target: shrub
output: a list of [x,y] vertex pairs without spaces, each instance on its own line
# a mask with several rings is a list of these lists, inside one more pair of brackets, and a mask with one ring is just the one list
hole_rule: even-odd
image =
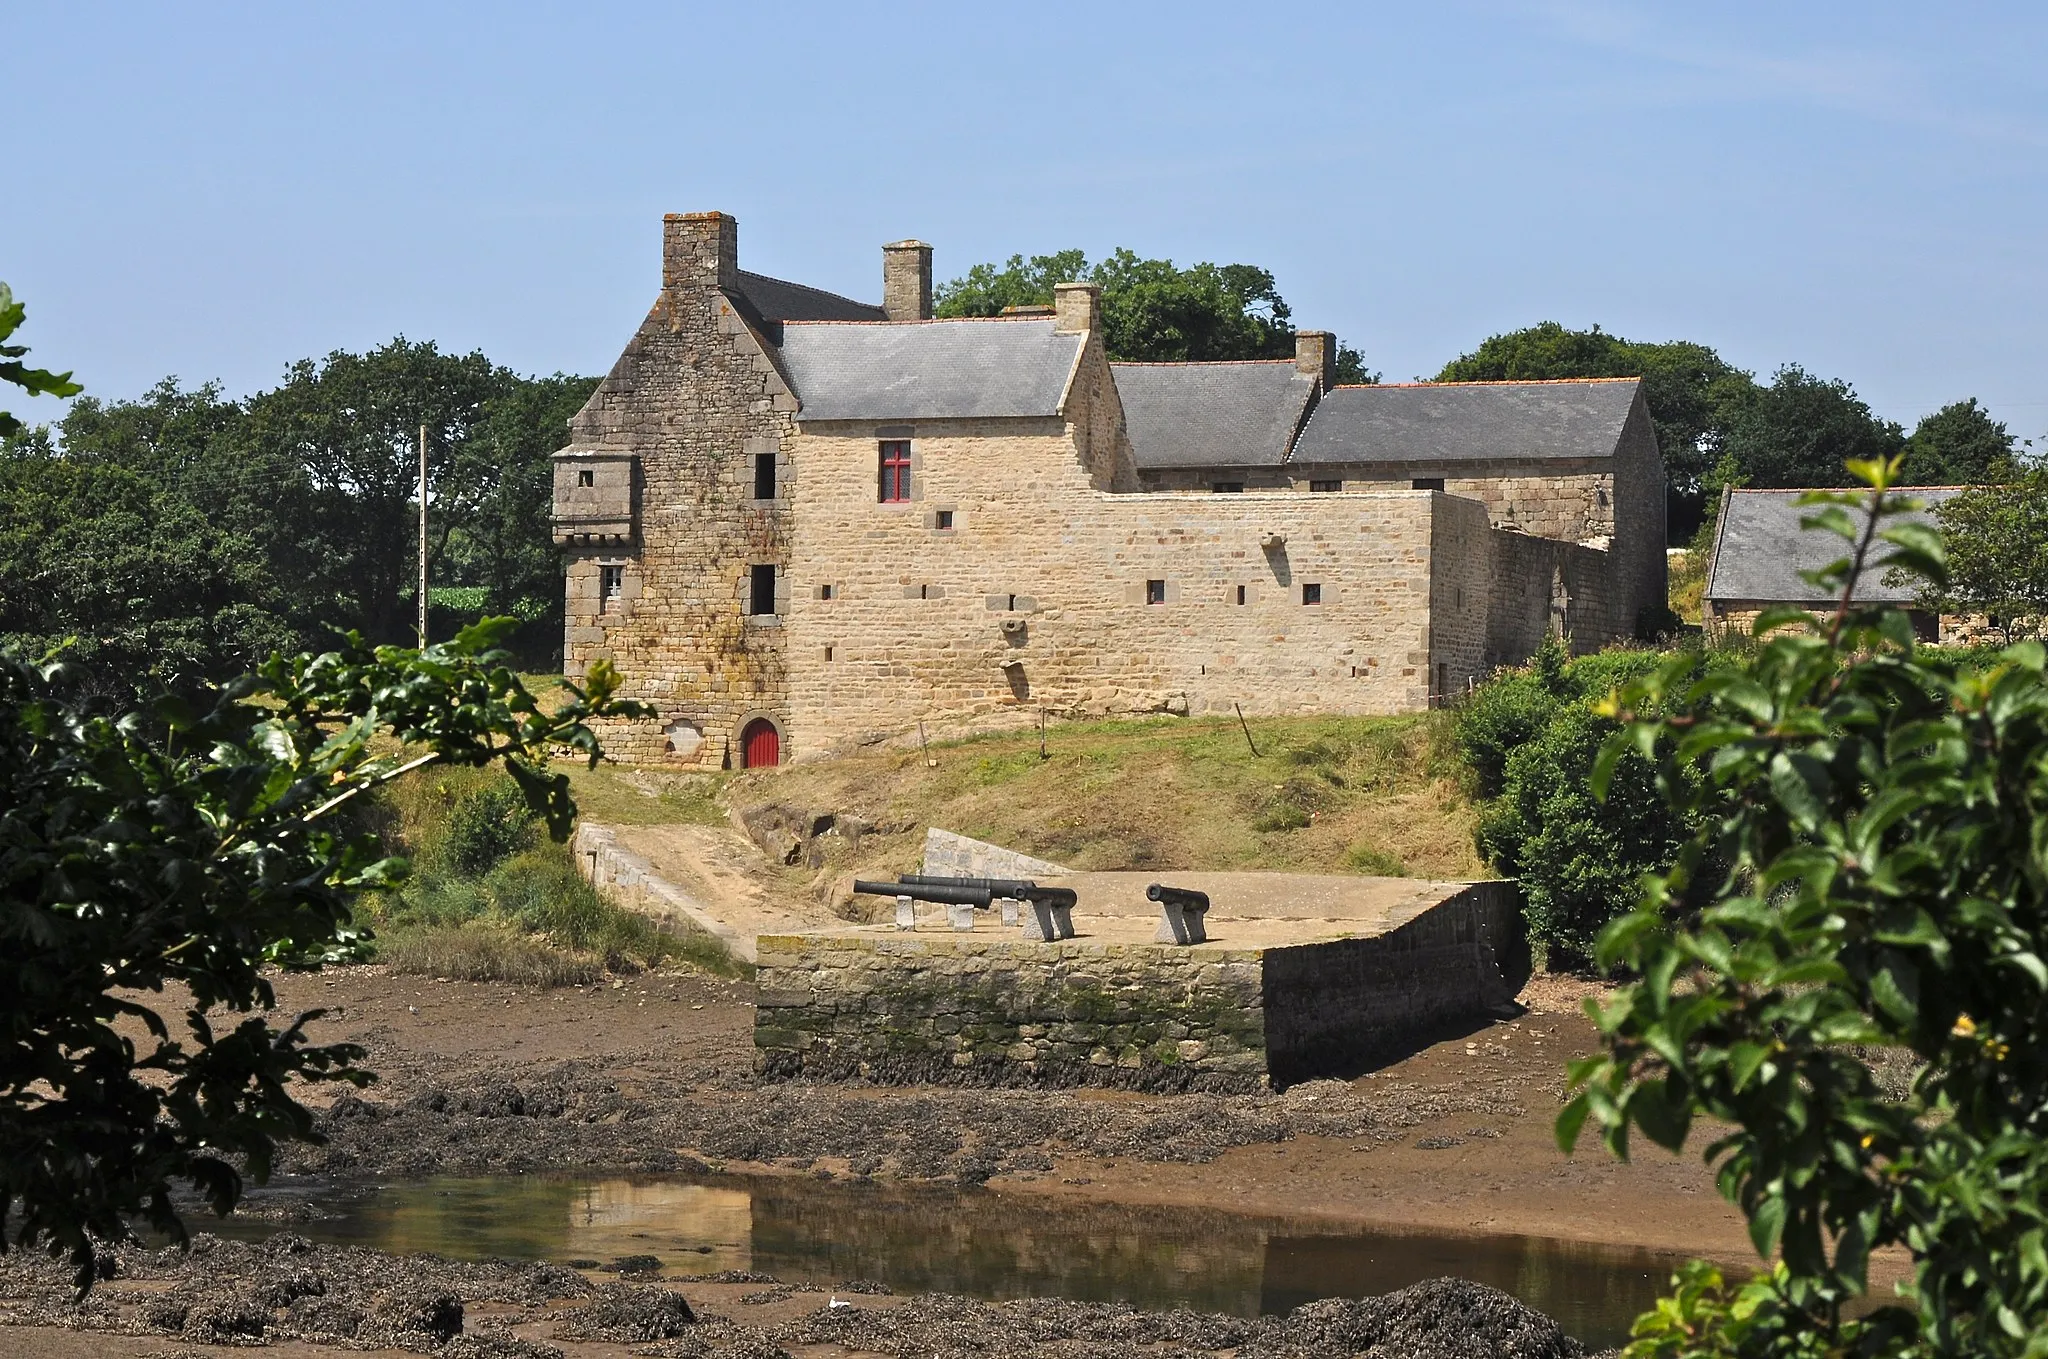
[[[1624,750],[1656,759],[1657,791],[1700,829],[1632,911],[1604,931],[1599,957],[1636,978],[1595,1011],[1602,1051],[1571,1065],[1572,1094],[1556,1130],[1567,1151],[1589,1122],[1624,1157],[1634,1130],[1675,1151],[1705,1119],[1720,1192],[1744,1212],[1758,1256],[1776,1267],[1732,1293],[1706,1270],[1689,1270],[1672,1299],[1638,1324],[1630,1355],[1983,1356],[2035,1359],[2048,1351],[2048,961],[2048,657],[2039,643],[2020,643],[1988,663],[1929,655],[1901,610],[1853,605],[1855,582],[1883,540],[1894,550],[1868,569],[1909,568],[1942,583],[1941,540],[1926,526],[1884,520],[1913,504],[1888,494],[1901,460],[1849,465],[1870,489],[1861,495],[1809,493],[1819,524],[1848,538],[1851,556],[1810,575],[1840,599],[1831,619],[1777,611],[1759,622],[1776,630],[1738,664],[1700,675],[1674,663],[1630,686],[1606,706],[1626,723],[1602,755],[1602,770]],[[1857,1317],[1874,1253],[1907,1252],[1914,1270],[1896,1302]],[[1909,1072],[1873,1071],[1874,1052]]]
[[1660,658],[1654,653],[1615,650],[1572,659],[1554,638],[1524,668],[1505,673],[1478,689],[1458,711],[1456,735],[1482,803],[1475,839],[1481,855],[1499,872],[1522,881],[1531,939],[1548,948],[1554,965],[1583,962],[1604,924],[1633,907],[1642,875],[1669,865],[1688,827],[1654,792],[1652,770],[1640,757],[1629,756],[1616,767],[1617,794],[1604,805],[1592,794],[1591,779],[1596,757],[1615,723],[1594,713],[1593,703],[1656,666]]
[[446,819],[439,848],[440,866],[459,875],[480,875],[492,869],[501,860],[528,848],[537,840],[535,819],[516,785],[508,778],[494,778],[458,795]]

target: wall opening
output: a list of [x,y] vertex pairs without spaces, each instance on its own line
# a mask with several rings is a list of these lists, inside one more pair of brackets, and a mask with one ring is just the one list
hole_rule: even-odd
[[1341,492],[1343,484],[1341,480],[1329,480],[1315,479],[1310,481],[1310,491],[1316,493],[1324,493]]
[[776,568],[771,564],[756,564],[749,567],[749,614],[755,616],[773,616],[776,611]]
[[818,586],[818,598],[822,601],[832,600],[835,596],[835,586],[829,582]]
[[910,442],[906,440],[879,440],[879,483],[878,498],[881,503],[907,503],[912,499],[911,462]]
[[934,527],[939,530],[950,530],[954,528],[954,510],[938,510],[935,515]]
[[746,724],[741,733],[741,768],[773,767],[779,764],[780,746],[780,733],[773,721],[765,717],[757,717]]
[[756,453],[754,457],[754,499],[759,500],[771,500],[777,496],[777,480],[776,455],[772,453]]
[[1301,601],[1303,605],[1319,605],[1322,601],[1322,587],[1320,583],[1302,583],[1301,588]]
[[594,488],[594,470],[588,469],[582,469],[577,471],[577,487],[582,488]]
[[1212,493],[1225,494],[1242,493],[1245,489],[1244,482],[1228,481],[1211,483]]
[[1162,579],[1152,579],[1146,581],[1145,592],[1145,602],[1149,605],[1163,605],[1166,601],[1166,582]]
[[1240,584],[1235,587],[1235,601],[1237,605],[1242,606],[1247,603],[1247,585]]
[[1434,478],[1414,478],[1411,483],[1411,489],[1441,492],[1445,490],[1445,479],[1440,477]]
[[599,570],[599,612],[604,613],[616,612],[622,605],[624,570],[623,565],[600,565]]

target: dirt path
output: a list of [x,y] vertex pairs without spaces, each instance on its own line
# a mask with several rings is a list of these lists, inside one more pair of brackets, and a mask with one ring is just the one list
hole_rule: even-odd
[[728,827],[685,824],[607,826],[621,846],[648,859],[657,874],[695,898],[712,916],[746,937],[842,924],[822,905],[798,900],[763,868],[761,853],[739,832]]

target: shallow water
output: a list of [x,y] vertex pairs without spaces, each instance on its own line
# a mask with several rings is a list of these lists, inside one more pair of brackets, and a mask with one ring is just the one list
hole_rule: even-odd
[[433,1179],[342,1190],[330,1185],[280,1185],[254,1196],[255,1219],[234,1219],[213,1229],[241,1237],[268,1236],[284,1216],[291,1230],[316,1240],[457,1257],[606,1261],[628,1254],[656,1255],[671,1274],[748,1269],[827,1286],[854,1278],[882,1281],[898,1293],[947,1292],[992,1299],[1044,1295],[1252,1315],[1283,1312],[1317,1297],[1378,1295],[1427,1278],[1454,1274],[1509,1291],[1596,1348],[1622,1341],[1634,1316],[1654,1302],[1678,1258],[1642,1250],[1521,1236],[1469,1236],[1351,1228],[1311,1219],[1261,1217],[1210,1210],[1074,1202],[979,1190],[925,1189],[789,1178],[710,1180],[501,1176]]

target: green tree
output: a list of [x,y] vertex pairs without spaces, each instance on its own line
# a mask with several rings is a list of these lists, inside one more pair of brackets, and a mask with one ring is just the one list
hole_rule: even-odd
[[1907,483],[1918,485],[1984,484],[2010,475],[2017,453],[2017,442],[2004,425],[1994,420],[1975,398],[1949,404],[1922,419],[1905,445]]
[[[19,387],[29,395],[46,394],[67,398],[82,390],[68,371],[60,374],[41,369],[29,368],[23,360],[29,350],[27,346],[0,343],[0,381]],[[25,320],[25,305],[16,300],[11,290],[4,282],[0,282],[0,341],[7,341]],[[0,439],[22,434],[24,427],[18,418],[0,408]]]
[[1434,380],[1452,382],[1618,377],[1642,377],[1645,403],[1655,425],[1670,487],[1672,541],[1683,541],[1699,523],[1708,500],[1719,491],[1709,475],[1725,449],[1732,420],[1750,396],[1754,383],[1750,374],[1725,362],[1710,347],[1688,342],[1645,343],[1608,334],[1597,326],[1583,331],[1567,329],[1554,321],[1489,337],[1474,350],[1447,363]]
[[[293,1095],[298,1081],[368,1081],[359,1047],[308,1042],[309,1013],[280,1029],[268,1020],[277,1002],[264,968],[309,969],[355,956],[364,937],[350,917],[354,895],[398,881],[406,870],[351,818],[362,796],[407,771],[437,763],[504,766],[559,840],[575,815],[565,775],[548,770],[550,752],[565,747],[599,758],[588,719],[640,711],[613,699],[619,677],[602,665],[562,704],[545,711],[521,685],[496,645],[513,623],[499,618],[424,652],[369,647],[356,636],[322,656],[278,657],[197,703],[164,696],[123,715],[93,715],[70,694],[63,668],[0,652],[0,1244],[69,1254],[83,1289],[95,1277],[97,1242],[126,1240],[132,1218],[183,1239],[171,1188],[187,1183],[224,1214],[243,1191],[238,1159],[260,1183],[280,1140],[313,1138],[312,1117]],[[166,986],[184,989],[183,1036],[175,1036],[164,1012]]]
[[[1632,979],[1595,1012],[1603,1051],[1571,1065],[1572,1094],[1556,1129],[1567,1151],[1590,1122],[1625,1157],[1633,1131],[1678,1150],[1701,1117],[1715,1121],[1707,1151],[1722,1193],[1745,1213],[1759,1258],[1778,1263],[1735,1293],[1695,1268],[1668,1305],[1640,1320],[1632,1355],[2040,1355],[2048,1352],[2048,770],[2048,654],[2030,641],[1986,661],[1918,648],[1905,612],[1851,604],[1863,570],[1908,569],[1939,585],[1946,573],[1938,533],[1892,517],[1911,503],[1894,494],[1901,458],[1853,466],[1864,492],[1812,494],[1813,523],[1845,538],[1844,557],[1810,577],[1840,600],[1830,617],[1784,607],[1759,618],[1757,649],[1701,676],[1679,659],[1620,690],[1603,708],[1623,728],[1603,751],[1596,788],[1627,758],[1652,761],[1663,798],[1698,828],[1668,871],[1648,879],[1641,904],[1602,934],[1599,960]],[[1896,1247],[1910,1255],[1914,1273],[1901,1302],[1852,1321],[1844,1313],[1865,1291],[1871,1253]],[[1871,1065],[1880,1052],[1908,1062],[1910,1080],[1880,1082]]]
[[[1016,254],[1003,264],[982,263],[937,288],[935,314],[944,317],[996,316],[1009,308],[1052,304],[1056,283],[1090,281],[1102,287],[1101,322],[1109,358],[1121,361],[1237,360],[1291,357],[1296,329],[1271,272],[1252,265],[1199,263],[1182,269],[1169,260],[1143,258],[1121,247],[1093,266],[1077,248],[1028,258]],[[1368,383],[1379,380],[1355,349],[1339,344],[1337,382]]]
[[2007,641],[2048,628],[2048,467],[2035,466],[2005,484],[1974,487],[1952,496],[1934,510],[1947,542],[1948,572],[1946,588],[1931,592],[1930,602],[1945,612],[1987,616],[2006,633]]
[[1844,469],[1850,461],[1871,462],[1898,454],[1906,438],[1898,424],[1877,417],[1846,382],[1816,377],[1795,364],[1778,369],[1770,384],[1757,387],[1735,412],[1728,431],[1725,451],[1747,485],[1762,487],[1828,487],[1849,485]]
[[1653,793],[1650,765],[1633,760],[1615,777],[1631,785],[1635,796],[1617,796],[1604,807],[1592,792],[1591,777],[1597,756],[1615,724],[1596,715],[1593,703],[1656,662],[1651,652],[1614,652],[1572,659],[1561,642],[1551,638],[1525,668],[1496,676],[1457,710],[1456,738],[1482,803],[1475,846],[1496,872],[1521,882],[1530,937],[1547,948],[1553,967],[1584,963],[1604,925],[1635,905],[1642,875],[1668,865],[1689,830]]
[[306,359],[291,366],[283,384],[248,401],[248,443],[266,455],[303,468],[315,489],[322,573],[342,613],[332,621],[384,642],[402,638],[410,632],[412,581],[417,570],[416,530],[419,426],[428,426],[430,453],[429,491],[440,511],[429,558],[443,551],[454,527],[491,495],[492,483],[465,454],[490,400],[506,388],[510,376],[479,354],[443,355],[432,342],[410,343],[401,337],[362,356],[338,351],[318,363]]

